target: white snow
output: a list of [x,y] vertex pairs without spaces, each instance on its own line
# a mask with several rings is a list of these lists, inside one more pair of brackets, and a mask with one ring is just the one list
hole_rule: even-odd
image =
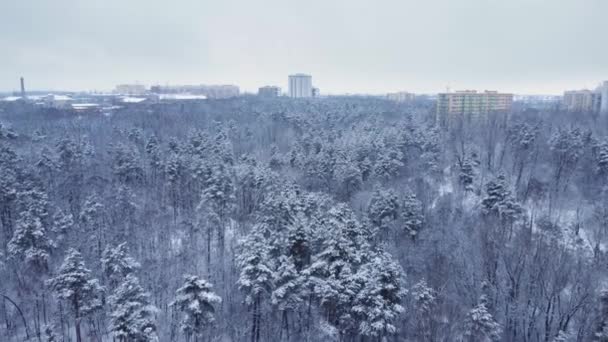
[[126,103],[140,103],[146,100],[146,98],[132,97],[123,97],[121,100],[121,102]]
[[195,99],[203,100],[208,98],[204,95],[186,94],[160,94],[158,99],[165,100],[197,100]]
[[18,100],[22,98],[18,96],[9,96],[4,98],[3,97],[2,101],[11,102],[17,101]]

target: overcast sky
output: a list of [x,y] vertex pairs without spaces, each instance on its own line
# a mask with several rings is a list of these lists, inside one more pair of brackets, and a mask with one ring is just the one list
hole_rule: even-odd
[[608,79],[608,0],[297,0],[213,0],[0,0],[0,92],[18,89],[18,78],[23,74],[29,89],[108,90],[120,83],[163,84],[237,84],[244,90],[252,91],[263,85],[278,85],[286,89],[288,73],[302,72],[312,74],[314,85],[326,93],[380,93],[399,90],[428,93],[443,91],[448,85],[453,89],[496,89],[518,93],[557,94],[568,88],[595,87],[600,80]]

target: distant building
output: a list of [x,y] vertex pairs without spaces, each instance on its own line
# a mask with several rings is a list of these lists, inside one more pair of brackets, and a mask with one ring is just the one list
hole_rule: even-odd
[[319,97],[320,95],[320,89],[316,87],[313,87],[312,90],[312,97]]
[[48,108],[63,109],[70,108],[73,100],[70,96],[64,95],[53,94],[49,94],[40,98],[41,102],[38,102],[43,106]]
[[565,111],[574,113],[583,112],[608,115],[608,81],[604,81],[594,90],[585,89],[565,91],[562,98],[561,105],[561,109]]
[[514,110],[518,110],[525,111],[534,109],[535,110],[542,110],[555,111],[559,109],[562,100],[562,96],[550,95],[514,95],[514,104],[513,106]]
[[608,115],[608,81],[604,81],[602,85],[600,86],[599,91],[601,99],[600,100],[600,113]]
[[288,77],[289,89],[289,96],[293,98],[309,98],[313,96],[312,78],[310,75],[302,74],[295,74]]
[[403,103],[410,103],[414,101],[415,99],[415,94],[407,92],[396,92],[394,93],[390,93],[386,95],[387,99],[393,101]]
[[23,77],[20,78],[21,93],[21,97],[22,99],[26,99],[26,93],[25,86],[25,82]]
[[96,103],[74,103],[70,105],[72,106],[71,107],[75,112],[80,113],[97,113],[101,112],[101,108],[102,109],[100,105]]
[[266,98],[279,97],[281,94],[281,88],[277,86],[263,86],[265,87],[260,87],[258,90],[258,96]]
[[513,94],[499,93],[496,91],[490,91],[478,92],[474,90],[467,90],[450,93],[439,93],[437,99],[437,113],[440,114],[478,115],[493,112],[508,112],[512,110]]
[[150,88],[151,92],[157,94],[171,94],[194,95],[204,96],[205,98],[216,99],[230,98],[239,96],[240,90],[238,86],[232,85],[186,85],[164,86],[157,85]]
[[576,113],[578,112],[599,113],[601,106],[601,92],[584,89],[585,90],[565,91],[562,100],[562,109],[568,112],[572,112]]
[[141,95],[146,93],[146,88],[144,85],[136,84],[120,84],[122,85],[117,85],[114,92],[117,94],[126,95]]

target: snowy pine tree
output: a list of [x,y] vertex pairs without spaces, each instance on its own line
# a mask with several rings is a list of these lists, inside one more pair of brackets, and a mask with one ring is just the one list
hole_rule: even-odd
[[597,320],[597,326],[596,330],[595,335],[596,340],[602,342],[608,342],[608,289],[605,289],[600,292],[599,300],[600,300],[599,312]]
[[502,329],[489,312],[486,306],[485,300],[481,299],[479,304],[470,310],[467,314],[465,319],[463,336],[465,337],[467,341],[474,342],[484,342],[499,341],[501,337]]
[[101,307],[101,299],[103,290],[99,284],[97,279],[92,278],[90,270],[86,268],[81,254],[76,249],[70,248],[67,253],[64,261],[55,277],[47,281],[48,286],[56,293],[57,297],[63,300],[67,303],[75,322],[75,329],[77,342],[82,342],[81,329],[81,320],[89,315],[93,312]]
[[215,305],[221,304],[221,298],[213,292],[212,285],[203,279],[192,275],[186,275],[184,285],[177,290],[175,299],[170,305],[183,313],[183,318],[181,321],[181,330],[185,333],[187,341],[190,341],[191,337],[194,336],[194,341],[198,342],[200,338],[204,337],[205,330],[215,322]]
[[103,253],[101,261],[105,276],[108,280],[111,288],[114,289],[125,279],[127,275],[132,274],[140,268],[140,264],[128,254],[127,242],[123,242],[115,247],[107,246]]
[[389,224],[398,217],[400,206],[399,199],[396,193],[391,189],[385,190],[377,188],[372,195],[368,208],[368,216],[373,225],[378,228],[385,230],[389,229]]
[[15,225],[15,230],[8,244],[8,249],[9,255],[20,260],[24,261],[26,265],[31,266],[38,271],[46,271],[48,267],[48,261],[51,251],[54,246],[54,242],[50,239],[48,227],[46,225],[48,213],[47,211],[48,201],[45,193],[34,187],[30,189],[19,193],[19,199],[21,211]]
[[491,181],[486,184],[486,195],[482,202],[482,210],[485,215],[492,216],[500,219],[503,223],[508,224],[512,223],[518,219],[523,212],[521,205],[516,200],[509,189],[509,185],[506,179],[503,175],[499,175],[496,179]]
[[596,158],[597,168],[597,172],[601,175],[605,176],[608,175],[608,142],[604,141],[598,147],[597,155]]
[[378,252],[378,254],[360,268],[356,276],[363,285],[355,297],[352,310],[358,322],[358,330],[362,335],[382,338],[397,333],[397,328],[396,324],[398,316],[404,311],[402,301],[406,293],[403,287],[403,272],[398,264],[394,262],[389,254],[382,252]]
[[267,241],[259,231],[255,228],[244,241],[241,245],[242,251],[237,259],[237,263],[240,269],[240,275],[237,283],[246,296],[246,301],[248,305],[252,307],[252,326],[251,334],[253,342],[260,341],[261,317],[261,306],[263,302],[263,298],[271,294],[273,286],[272,282],[273,276],[272,266],[269,257],[270,250]]
[[151,304],[149,295],[140,284],[138,278],[131,274],[129,274],[108,299],[110,310],[110,330],[113,336],[121,342],[126,342],[135,341],[140,342],[157,341],[155,315],[157,310],[155,306]]
[[422,228],[423,224],[422,205],[414,193],[408,190],[404,195],[404,198],[400,210],[400,215],[403,222],[403,227],[405,232],[413,239],[415,239]]
[[428,286],[425,280],[421,280],[412,287],[411,292],[412,297],[415,310],[415,327],[414,325],[415,336],[418,336],[422,340],[432,340],[433,328],[433,321],[434,317],[433,312],[437,299],[437,296],[434,290]]

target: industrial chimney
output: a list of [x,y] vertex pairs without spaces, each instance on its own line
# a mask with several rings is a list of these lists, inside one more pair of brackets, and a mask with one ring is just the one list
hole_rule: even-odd
[[22,77],[20,78],[21,88],[21,95],[22,99],[25,99],[26,97],[25,86],[24,82],[24,78]]

